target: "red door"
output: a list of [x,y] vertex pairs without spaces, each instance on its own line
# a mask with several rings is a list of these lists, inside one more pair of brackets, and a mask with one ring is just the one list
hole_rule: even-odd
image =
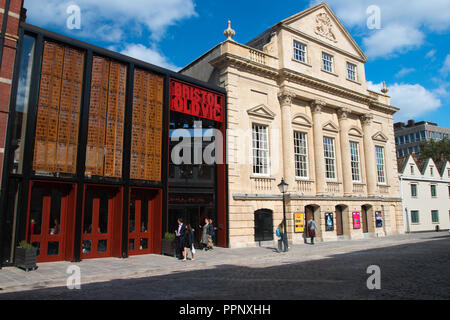
[[83,214],[83,221],[81,255],[82,259],[109,257],[117,255],[116,252],[120,251],[120,241],[121,235],[119,226],[122,212],[121,193],[119,188],[113,188],[93,186],[86,186],[85,191]]
[[161,196],[159,191],[144,189],[132,189],[130,193],[130,203],[128,227],[129,228],[128,245],[128,251],[129,255],[135,255],[155,253],[159,253],[160,249],[161,237],[160,233],[161,223]]
[[37,262],[50,262],[71,259],[73,243],[70,241],[73,237],[73,220],[75,213],[75,189],[74,185],[68,184],[57,184],[41,182],[31,182],[30,189],[31,187],[28,212],[27,241],[31,243],[34,247],[38,248],[37,255]]

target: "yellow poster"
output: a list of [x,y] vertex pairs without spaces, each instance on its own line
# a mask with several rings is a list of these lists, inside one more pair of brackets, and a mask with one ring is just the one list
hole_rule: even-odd
[[295,233],[303,233],[305,229],[305,214],[303,213],[295,213],[294,215],[294,219]]

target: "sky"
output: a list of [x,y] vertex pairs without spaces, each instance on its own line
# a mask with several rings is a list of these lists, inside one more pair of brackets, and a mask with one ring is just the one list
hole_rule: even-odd
[[[280,21],[321,2],[316,0],[278,0],[241,1],[233,0],[83,0],[70,1],[60,0],[25,0],[24,7],[28,9],[27,16],[28,23],[176,71],[185,66],[225,39],[224,33],[229,18],[236,33],[233,39],[244,44]],[[392,105],[401,109],[394,117],[395,121],[415,120],[436,122],[441,126],[450,128],[450,0],[328,0],[328,4],[370,60],[366,64],[366,78],[370,89],[379,91],[383,80],[388,85]],[[80,9],[79,15],[73,8],[74,4]]]

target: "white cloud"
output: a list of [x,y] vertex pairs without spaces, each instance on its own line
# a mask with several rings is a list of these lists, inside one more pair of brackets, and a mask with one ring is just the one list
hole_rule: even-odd
[[440,71],[444,76],[447,76],[450,72],[450,55],[449,53],[446,57],[444,64]]
[[402,68],[395,76],[396,78],[400,78],[405,76],[416,71],[414,68]]
[[[364,49],[369,58],[390,57],[395,54],[402,53],[421,46],[424,42],[425,34],[429,32],[444,32],[450,30],[450,1],[446,0],[394,0],[354,0],[350,1],[346,0],[328,0],[327,2],[339,18],[348,27],[357,29],[363,36]],[[367,21],[369,17],[366,12],[367,8],[372,5],[376,5],[380,8],[381,30],[369,30],[367,27]],[[316,4],[322,2],[322,0],[312,0],[310,4]]]
[[129,44],[125,49],[120,52],[123,54],[132,57],[136,59],[151,63],[155,65],[169,69],[175,71],[177,71],[181,69],[168,61],[168,60],[163,54],[159,52],[156,46],[149,48],[141,44]]
[[[78,5],[81,9],[81,35],[86,38],[91,38],[96,39],[99,35],[102,39],[106,36],[106,41],[119,41],[123,39],[123,34],[132,31],[139,31],[140,28],[144,28],[149,31],[153,40],[160,40],[169,26],[176,24],[180,20],[196,16],[195,7],[193,0],[134,0],[130,1],[118,0],[82,0],[72,1],[50,0],[26,0],[24,5],[28,10],[27,16],[27,21],[42,27],[46,27],[55,26],[61,28],[65,28],[67,19],[69,15],[66,12],[67,7],[72,4]],[[102,27],[104,30],[97,30]]]
[[434,49],[431,50],[427,53],[425,57],[432,60],[433,62],[435,59],[435,55],[437,51]]
[[368,37],[363,39],[363,41],[366,51],[367,56],[373,59],[381,57],[384,58],[389,58],[397,53],[402,53],[408,51],[409,49],[418,47],[422,45],[424,38],[424,34],[420,31],[400,25],[390,25],[390,26],[376,32]]
[[[394,117],[396,121],[407,121],[405,120],[416,118],[439,109],[442,105],[442,103],[437,92],[431,91],[428,90],[419,84],[401,84],[395,83],[394,85],[388,86],[389,90],[388,94],[391,98],[391,105],[401,109]],[[380,91],[382,87],[382,83],[375,84],[369,81],[368,84],[369,89],[375,91]]]

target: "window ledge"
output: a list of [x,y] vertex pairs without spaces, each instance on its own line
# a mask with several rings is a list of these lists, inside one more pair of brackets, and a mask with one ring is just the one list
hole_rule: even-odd
[[309,67],[312,67],[312,65],[307,62],[304,62],[300,60],[296,60],[295,58],[292,58],[292,62],[293,60],[294,62],[302,64]]
[[356,80],[351,80],[353,79],[346,78],[346,80],[359,85],[362,85],[362,83]]
[[250,179],[256,180],[254,179],[259,179],[274,180],[275,182],[276,178],[274,177],[264,175],[258,176],[260,175],[252,175],[251,174]]
[[322,68],[321,67],[321,71],[334,76],[336,77],[340,77],[339,76],[337,73],[328,71]]

